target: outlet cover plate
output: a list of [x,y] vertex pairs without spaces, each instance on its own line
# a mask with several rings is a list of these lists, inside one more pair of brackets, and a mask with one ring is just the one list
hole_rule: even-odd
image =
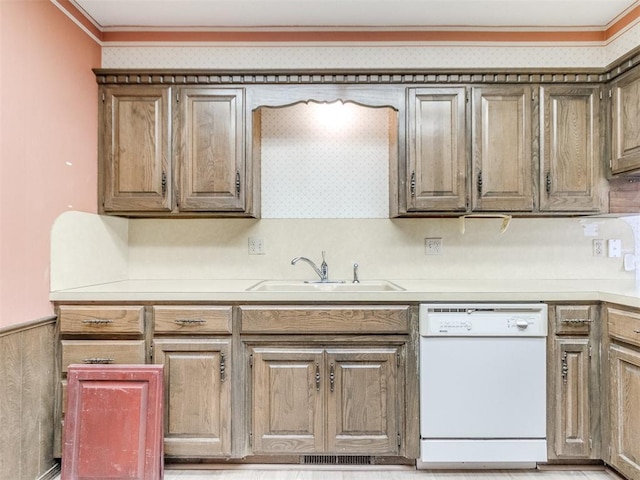
[[425,255],[442,255],[443,245],[442,238],[425,238]]

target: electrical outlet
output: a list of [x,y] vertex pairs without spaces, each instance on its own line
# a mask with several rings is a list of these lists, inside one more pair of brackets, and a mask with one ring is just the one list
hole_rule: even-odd
[[593,251],[593,256],[596,257],[605,257],[605,240],[601,239],[593,239],[592,243]]
[[265,249],[264,240],[259,237],[248,237],[248,251],[249,255],[265,255]]
[[442,254],[443,245],[442,238],[425,238],[425,255],[438,255]]

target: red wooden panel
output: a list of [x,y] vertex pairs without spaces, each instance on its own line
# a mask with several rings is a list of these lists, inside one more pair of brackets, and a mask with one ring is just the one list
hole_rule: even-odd
[[163,427],[162,418],[163,380],[162,365],[70,365],[68,371],[67,407],[65,417],[61,480],[125,479],[130,480],[158,480],[163,478]]

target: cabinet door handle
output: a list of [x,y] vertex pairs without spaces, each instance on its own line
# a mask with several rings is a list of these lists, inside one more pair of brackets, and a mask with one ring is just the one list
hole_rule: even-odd
[[546,193],[549,194],[551,193],[551,181],[550,172],[547,172],[546,175]]
[[320,384],[321,378],[320,374],[319,363],[316,363],[315,375],[316,389],[318,391],[320,391]]
[[105,358],[94,357],[90,358],[87,358],[83,359],[83,363],[86,364],[110,364],[114,363],[114,359],[112,358]]
[[563,352],[562,357],[561,372],[563,383],[566,384],[567,382],[568,372],[569,366],[568,368],[567,356],[567,352]]
[[225,380],[226,376],[226,366],[225,357],[224,353],[220,353],[220,380],[222,384]]
[[411,175],[410,182],[410,193],[411,197],[415,197],[416,191],[416,175],[414,170]]
[[335,381],[335,370],[334,363],[331,363],[330,366],[330,392],[334,393]]
[[640,329],[639,329],[632,330],[635,332],[633,333],[640,334]]
[[482,193],[483,182],[482,179],[482,171],[479,171],[477,178],[477,190],[479,195],[483,194]]
[[236,196],[238,196],[240,195],[241,185],[241,181],[240,172],[238,171],[236,171],[236,181],[235,185],[236,191]]
[[167,177],[165,172],[163,171],[162,173],[161,182],[162,196],[166,195],[167,185]]
[[82,323],[85,324],[100,325],[109,324],[113,323],[113,320],[109,319],[105,319],[93,318],[91,319],[86,319],[82,320]]

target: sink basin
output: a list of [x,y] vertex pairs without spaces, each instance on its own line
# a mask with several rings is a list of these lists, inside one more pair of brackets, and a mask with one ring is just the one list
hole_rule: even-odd
[[403,288],[391,282],[383,280],[363,281],[356,283],[347,282],[343,283],[335,282],[328,282],[324,283],[318,282],[307,282],[287,280],[266,280],[258,283],[247,289],[247,291],[266,292],[367,292],[402,291]]

